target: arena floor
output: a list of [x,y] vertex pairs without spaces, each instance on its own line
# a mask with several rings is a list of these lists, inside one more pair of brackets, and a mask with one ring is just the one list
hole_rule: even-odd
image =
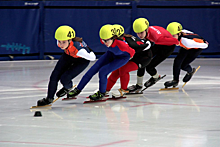
[[[98,87],[98,77],[96,74],[76,100],[68,101],[63,101],[60,99],[53,104],[52,107],[37,109],[30,109],[31,106],[36,105],[37,100],[46,96],[48,80],[57,60],[31,61],[0,61],[0,77],[1,81],[0,88],[1,95],[0,100],[0,146],[5,147],[27,147],[25,146],[37,147],[41,146],[46,147],[143,147],[220,147],[220,59],[196,59],[192,64],[193,67],[202,66],[182,90],[183,81],[179,82],[179,90],[169,91],[158,91],[162,88],[165,81],[172,80],[172,69],[173,59],[169,58],[157,67],[159,74],[167,76],[148,89],[141,95],[129,95],[126,99],[122,99],[115,101],[109,101],[98,103],[83,104],[87,96],[93,93]],[[130,73],[131,79],[129,85],[136,83],[136,71]],[[74,80],[74,84],[77,84],[89,67]],[[34,117],[35,111],[40,111],[43,117]],[[119,88],[119,81],[114,87],[113,91]],[[145,74],[145,81],[151,77],[147,74]],[[182,71],[181,76],[181,81],[186,72]],[[61,83],[58,88],[62,88]],[[90,66],[94,63],[93,61]]]

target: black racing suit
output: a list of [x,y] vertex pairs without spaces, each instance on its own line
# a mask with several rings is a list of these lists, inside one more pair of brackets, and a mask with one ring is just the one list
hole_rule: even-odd
[[129,60],[137,64],[139,68],[139,69],[143,69],[151,62],[152,56],[152,52],[150,48],[152,46],[152,42],[145,40],[141,40],[138,38],[133,36],[131,37],[124,37],[124,39],[128,44],[129,46],[135,50],[135,54],[132,59]]

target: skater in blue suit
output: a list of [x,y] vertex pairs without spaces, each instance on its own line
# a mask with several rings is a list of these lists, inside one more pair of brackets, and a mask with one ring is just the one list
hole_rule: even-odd
[[92,100],[98,100],[102,99],[105,95],[107,83],[107,75],[113,71],[121,67],[126,64],[129,60],[129,59],[133,57],[135,53],[135,50],[130,47],[127,43],[121,40],[117,39],[117,36],[114,31],[114,27],[112,25],[108,24],[103,26],[102,26],[99,33],[101,42],[108,47],[108,51],[99,58],[96,62],[87,72],[83,77],[77,87],[73,90],[68,93],[68,98],[71,98],[76,96],[83,90],[86,85],[97,72],[99,72],[99,91],[94,94],[88,97]]

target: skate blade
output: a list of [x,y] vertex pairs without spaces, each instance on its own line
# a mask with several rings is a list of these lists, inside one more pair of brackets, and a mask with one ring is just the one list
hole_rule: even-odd
[[132,95],[139,94],[137,95],[142,94],[144,93],[142,92],[141,90],[140,92],[132,93],[127,93],[124,95]]
[[30,109],[39,108],[45,108],[53,106],[51,105],[46,105],[42,106],[34,106],[30,107]]
[[164,78],[165,77],[167,76],[165,75],[161,76],[156,82],[156,83],[155,83],[152,85],[146,87],[145,85],[145,88],[140,91],[142,92],[146,90],[146,89],[152,86],[158,82],[160,80]]
[[[105,95],[104,97],[109,97],[109,95]],[[86,97],[88,100],[89,97],[90,96]]]
[[144,90],[145,91],[148,87],[145,87],[145,88],[141,90],[141,92],[142,94]]
[[115,100],[127,98],[127,97],[122,96],[118,97],[112,96],[111,98],[107,98],[107,100]]
[[159,80],[164,78],[165,77],[167,76],[165,75],[162,76],[162,78],[161,76]]
[[31,107],[30,109],[30,112],[42,111],[46,111],[52,109],[52,107],[48,107],[50,106],[46,107],[42,107],[38,108],[40,107],[34,108]]
[[185,82],[182,87],[183,89],[184,87],[185,86],[187,82]]
[[100,100],[95,100],[97,101],[92,100],[88,100],[83,102],[83,104],[92,103],[107,102],[105,101],[108,99],[104,99]]
[[63,98],[62,101],[74,100],[78,98],[74,97],[72,98]]
[[172,87],[174,88],[163,88],[158,90],[161,91],[165,91],[174,90],[178,90],[180,88],[176,87]]

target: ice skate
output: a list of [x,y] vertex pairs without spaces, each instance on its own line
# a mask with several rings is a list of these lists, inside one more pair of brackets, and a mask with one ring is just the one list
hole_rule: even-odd
[[[104,97],[109,97],[110,91],[106,91],[104,94]],[[96,93],[100,90],[98,89],[93,92]],[[91,98],[89,96],[85,98]]]
[[66,95],[66,94],[70,92],[71,88],[70,89],[66,89],[64,86],[63,88],[59,90],[56,94],[57,97],[62,97]]
[[52,98],[44,98],[42,99],[37,101],[37,106],[43,106],[48,105],[52,103],[54,99]]
[[96,101],[96,100],[100,100],[104,98],[105,94],[104,94],[99,91],[98,91],[92,95],[89,96],[90,99]]
[[144,86],[146,87],[140,92],[142,92],[148,88],[153,85],[157,82],[165,77],[166,75],[161,76],[163,77],[159,76],[160,77],[156,78],[151,77],[147,82],[145,82]]
[[77,87],[75,88],[67,94],[67,98],[63,98],[62,100],[71,100],[76,99],[76,96],[80,94],[81,90],[80,91]]
[[192,72],[186,74],[183,79],[183,82],[187,82],[191,79],[193,75],[196,71],[195,67],[194,69],[193,67]]
[[30,109],[35,108],[47,107],[51,107],[53,103],[57,101],[60,97],[56,98],[55,100],[52,98],[44,98],[40,100],[38,100],[37,105],[38,106],[34,106],[30,107]]
[[[106,91],[105,93],[105,97],[109,97],[110,91]],[[98,89],[97,89],[93,92],[96,93],[100,90]],[[86,97],[89,98],[89,97],[90,96]]]
[[44,98],[37,101],[37,106],[32,106],[31,109],[34,108],[47,107],[48,107],[52,106],[53,100],[53,98]]
[[183,86],[182,85],[182,89],[186,84],[189,80],[190,82],[190,80],[195,73],[197,72],[200,67],[199,65],[196,70],[194,67],[192,70],[192,72],[186,74],[183,79],[183,82],[185,82]]
[[109,97],[110,91],[106,91],[105,93],[105,97]]
[[105,93],[100,93],[102,92],[98,91],[92,95],[89,96],[90,100],[88,100],[84,101],[84,105],[86,103],[102,102],[104,102],[108,99],[105,98]]
[[[180,82],[178,80],[171,80],[171,81],[168,81],[164,83],[165,88],[163,88],[159,90],[178,90],[180,88],[176,87],[178,84]],[[168,88],[168,87],[172,87],[172,88]],[[173,87],[172,87],[173,86]]]
[[114,99],[127,98],[123,96],[128,93],[129,93],[129,90],[125,90],[120,88],[119,90],[118,88],[118,91],[112,93],[112,98],[108,98],[108,100],[112,99],[116,100]]
[[135,85],[129,86],[127,89],[130,91],[128,92],[133,92],[140,91],[142,88],[143,87],[137,84]]
[[141,90],[143,87],[137,84],[135,85],[129,86],[128,88],[129,92],[127,93],[126,94],[126,95],[137,94],[143,94],[143,92],[141,92]]

